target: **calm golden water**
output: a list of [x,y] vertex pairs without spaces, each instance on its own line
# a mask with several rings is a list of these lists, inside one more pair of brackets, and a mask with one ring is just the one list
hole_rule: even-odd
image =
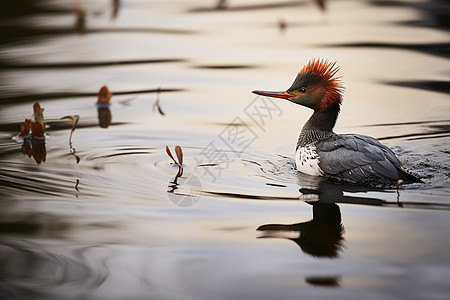
[[[225,9],[216,9],[217,1],[119,1],[118,11],[111,6],[114,1],[79,1],[78,20],[73,1],[40,1],[6,5],[1,9],[0,88],[0,299],[439,299],[450,298],[450,242],[447,235],[450,224],[450,133],[448,4],[443,1],[327,1],[325,12],[313,1],[272,1],[264,0],[225,1]],[[293,157],[298,133],[312,111],[285,101],[271,100],[251,94],[254,89],[281,90],[289,87],[300,68],[314,57],[337,61],[347,90],[335,132],[372,135],[391,147],[408,169],[422,177],[425,183],[384,190],[331,184],[296,172]],[[30,117],[34,101],[40,101],[48,127],[44,141],[15,139],[24,117]],[[182,146],[184,166],[182,177],[165,150],[166,144],[173,152],[176,145]],[[98,90],[105,84],[114,93],[110,105],[96,106]],[[69,144],[71,122],[61,116],[79,115],[79,121]]]

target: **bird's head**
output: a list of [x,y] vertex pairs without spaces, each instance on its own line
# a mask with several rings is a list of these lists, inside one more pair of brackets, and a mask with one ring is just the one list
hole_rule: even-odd
[[277,92],[255,90],[253,93],[259,95],[285,99],[290,101],[310,108],[316,111],[325,111],[333,107],[340,105],[342,101],[343,87],[340,77],[335,76],[339,69],[334,62],[318,59],[320,60],[312,60],[301,69],[290,88],[285,91]]

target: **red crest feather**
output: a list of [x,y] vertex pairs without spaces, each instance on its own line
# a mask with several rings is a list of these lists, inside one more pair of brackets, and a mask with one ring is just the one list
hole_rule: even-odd
[[325,59],[318,59],[316,60],[312,60],[306,65],[301,69],[300,74],[304,74],[311,73],[319,76],[320,78],[319,84],[323,85],[325,91],[322,100],[320,104],[320,110],[324,111],[337,104],[337,105],[341,104],[344,87],[343,88],[341,77],[334,77],[339,70],[340,67],[336,66],[336,62],[331,62]]

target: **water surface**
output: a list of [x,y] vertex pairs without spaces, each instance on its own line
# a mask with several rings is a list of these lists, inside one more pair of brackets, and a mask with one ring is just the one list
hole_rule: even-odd
[[[450,243],[446,237],[450,222],[449,148],[450,134],[448,24],[442,21],[449,10],[445,1],[328,1],[325,13],[312,1],[227,1],[227,9],[216,9],[215,1],[134,1],[122,1],[116,13],[109,2],[80,1],[87,14],[84,28],[75,29],[76,18],[72,1],[29,1],[21,7],[2,9],[2,43],[0,49],[0,239],[0,298],[11,299],[327,299],[449,299]],[[294,104],[255,96],[249,92],[254,89],[280,90],[289,87],[299,69],[311,59],[322,57],[339,62],[346,89],[336,133],[352,132],[374,136],[393,149],[408,169],[422,177],[424,182],[395,189],[377,189],[333,184],[295,172],[293,156],[298,133],[312,111]],[[19,123],[32,114],[33,101],[40,101],[48,125],[45,141],[24,142],[13,138],[20,130]],[[174,154],[174,145],[181,145],[184,153],[184,174],[177,178],[178,168],[164,151],[167,144]],[[97,92],[105,84],[114,93],[110,106],[96,106]],[[71,121],[59,119],[67,114],[81,117],[69,145]]]

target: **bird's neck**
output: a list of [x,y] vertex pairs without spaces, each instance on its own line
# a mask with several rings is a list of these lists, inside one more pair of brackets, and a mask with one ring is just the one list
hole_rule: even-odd
[[298,140],[297,147],[302,147],[306,145],[325,138],[330,136],[334,134],[333,130],[340,111],[340,105],[336,105],[325,111],[314,111],[313,115],[309,119],[305,124],[301,132]]

